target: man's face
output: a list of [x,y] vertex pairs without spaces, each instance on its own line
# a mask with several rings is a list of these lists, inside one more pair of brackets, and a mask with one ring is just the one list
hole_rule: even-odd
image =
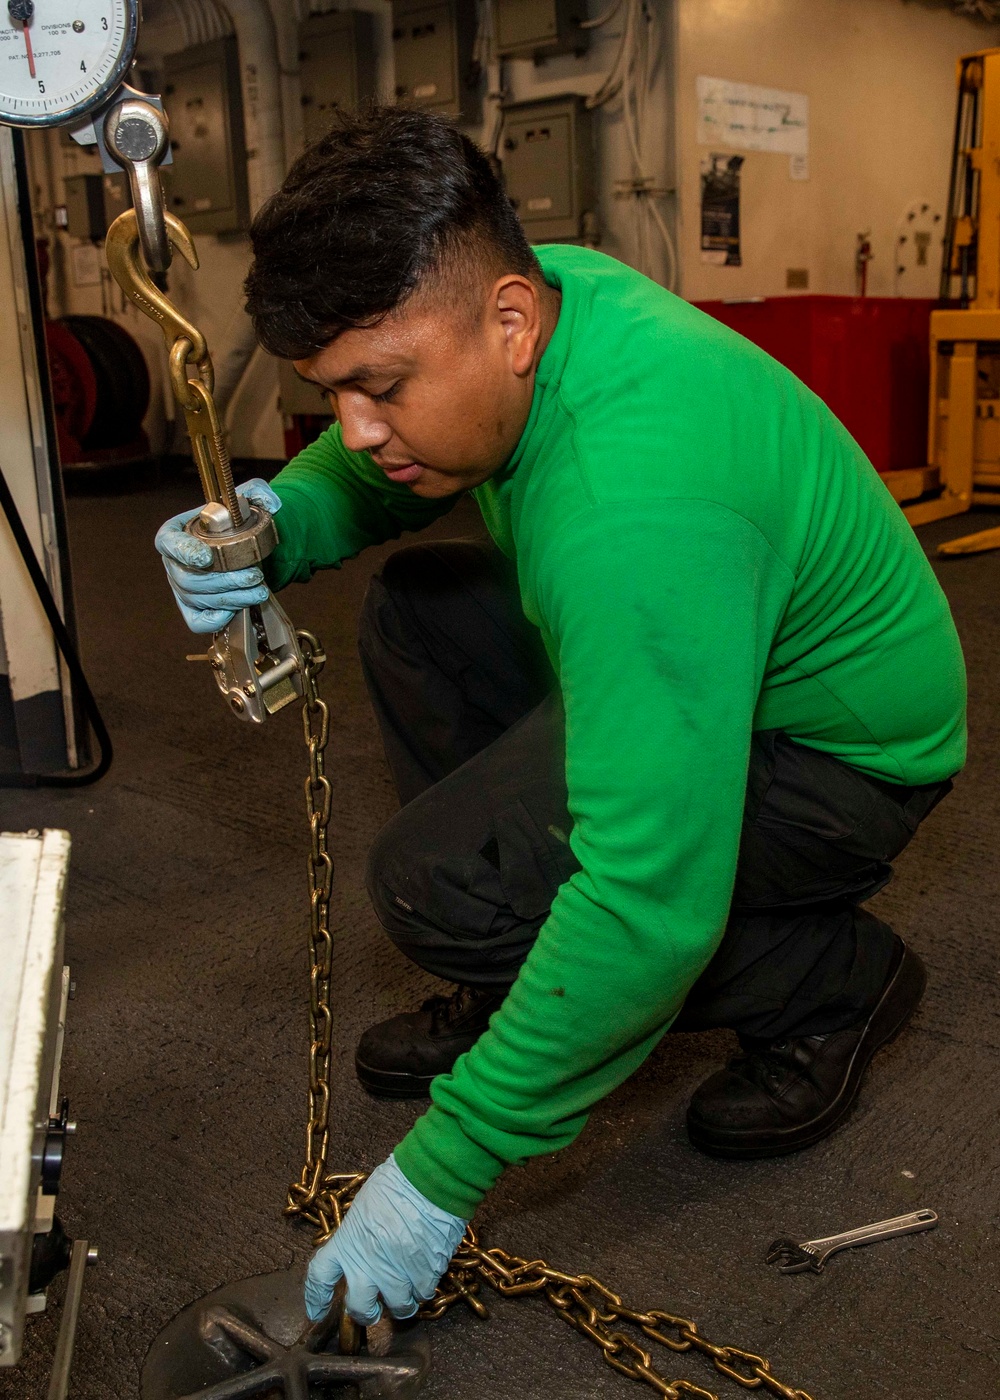
[[295,362],[296,372],[325,391],[341,427],[344,444],[351,451],[367,451],[390,480],[404,483],[416,496],[442,498],[480,485],[504,465],[517,445],[530,411],[535,367],[559,312],[557,294],[511,273],[484,287],[478,316],[429,290],[416,293],[405,305],[369,329],[351,329],[308,359]]

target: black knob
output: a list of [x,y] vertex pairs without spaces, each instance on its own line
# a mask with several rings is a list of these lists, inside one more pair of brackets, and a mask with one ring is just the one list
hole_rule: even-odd
[[29,1293],[35,1294],[43,1292],[49,1285],[57,1274],[69,1266],[72,1242],[66,1234],[59,1218],[54,1216],[52,1229],[48,1232],[36,1234],[33,1239],[28,1288]]
[[69,1103],[67,1097],[61,1100],[59,1117],[50,1119],[43,1149],[41,1168],[41,1192],[46,1195],[53,1195],[57,1194],[62,1168],[66,1138],[75,1130],[75,1125],[68,1122]]

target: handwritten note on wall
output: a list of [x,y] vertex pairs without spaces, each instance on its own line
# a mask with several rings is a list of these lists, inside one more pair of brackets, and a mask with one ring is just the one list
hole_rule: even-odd
[[696,80],[698,103],[698,144],[803,156],[808,155],[808,97],[804,94],[783,91],[699,75]]

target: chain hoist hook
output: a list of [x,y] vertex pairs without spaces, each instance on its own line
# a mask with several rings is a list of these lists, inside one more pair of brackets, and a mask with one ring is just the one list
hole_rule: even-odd
[[[124,293],[141,312],[161,326],[173,366],[179,357],[185,380],[187,365],[194,365],[209,392],[213,389],[213,373],[206,341],[203,334],[154,283],[141,255],[139,230],[135,210],[125,210],[112,224],[106,238],[106,254],[110,272]],[[169,212],[164,212],[164,219],[170,241],[194,270],[200,266],[193,240],[187,228]],[[190,393],[177,383],[180,376],[173,372],[174,388],[182,388],[181,401]],[[184,351],[177,349],[184,340],[190,346]]]

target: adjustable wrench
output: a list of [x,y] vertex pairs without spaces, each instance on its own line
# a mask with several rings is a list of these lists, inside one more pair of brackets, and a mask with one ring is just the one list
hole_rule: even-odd
[[835,1235],[814,1240],[796,1241],[786,1238],[775,1240],[768,1249],[766,1263],[779,1263],[781,1273],[795,1273],[810,1270],[821,1272],[829,1258],[835,1253],[844,1249],[934,1228],[938,1222],[938,1216],[932,1209],[922,1209],[906,1215],[889,1219]]

